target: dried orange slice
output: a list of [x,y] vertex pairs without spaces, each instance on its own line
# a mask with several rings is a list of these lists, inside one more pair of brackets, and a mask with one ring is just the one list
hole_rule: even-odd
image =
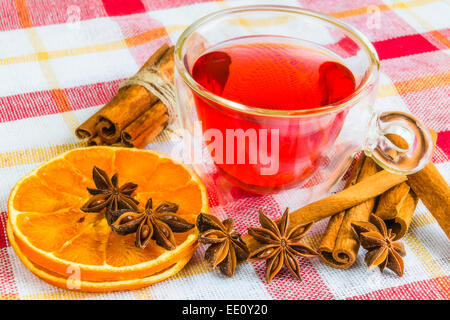
[[197,243],[198,233],[195,228],[187,232],[175,234],[177,247],[169,251],[156,245],[153,240],[144,250],[134,247],[134,235],[120,236],[112,232],[108,225],[103,213],[86,213],[79,209],[90,197],[86,188],[95,186],[92,180],[92,170],[94,166],[100,167],[110,175],[118,172],[120,183],[131,182],[138,184],[135,197],[143,208],[147,199],[151,196],[155,207],[163,201],[176,202],[179,206],[179,215],[194,224],[197,214],[208,211],[208,202],[205,187],[197,175],[189,168],[158,152],[125,148],[92,147],[71,150],[38,167],[19,181],[13,189],[8,200],[8,207],[10,228],[21,254],[42,270],[49,270],[63,279],[68,276],[67,270],[79,269],[82,282],[109,282],[142,279],[172,267],[179,261],[191,257]]
[[190,251],[185,254],[185,257],[178,260],[169,267],[156,273],[144,278],[129,280],[102,282],[96,282],[79,280],[75,277],[76,273],[75,271],[71,276],[64,277],[40,266],[33,263],[22,253],[21,249],[15,240],[15,238],[9,223],[8,222],[7,229],[8,236],[12,247],[14,249],[22,263],[34,274],[46,282],[60,288],[86,292],[104,292],[139,289],[164,280],[178,273],[189,261],[196,247],[194,246]]

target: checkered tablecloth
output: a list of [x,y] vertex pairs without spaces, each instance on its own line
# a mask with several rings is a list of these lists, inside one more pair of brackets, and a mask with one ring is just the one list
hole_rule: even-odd
[[[104,294],[87,294],[68,291],[50,286],[37,278],[21,264],[10,245],[5,232],[7,197],[16,181],[35,167],[62,152],[82,145],[73,134],[76,127],[112,98],[121,81],[135,73],[156,48],[165,42],[174,43],[179,35],[191,22],[208,13],[233,6],[264,3],[292,5],[320,11],[349,22],[365,33],[373,43],[381,60],[381,79],[376,108],[393,107],[411,112],[438,133],[437,146],[433,161],[446,179],[450,182],[450,39],[450,2],[433,0],[358,0],[216,1],[196,0],[1,0],[0,5],[0,272],[0,299],[276,299],[450,299],[450,242],[426,208],[419,203],[408,234],[403,240],[407,250],[405,275],[400,278],[389,272],[369,271],[363,261],[363,250],[359,253],[356,263],[348,270],[339,270],[326,266],[318,259],[300,259],[303,281],[298,283],[285,269],[268,285],[264,279],[265,263],[247,263],[239,266],[235,276],[229,279],[209,269],[202,259],[204,248],[200,248],[186,268],[171,279],[141,290]],[[257,208],[264,208],[271,217],[279,217],[286,206],[299,208],[298,190],[260,198],[244,195],[228,206],[218,206],[211,195],[211,212],[223,218],[227,216],[236,219],[237,230],[244,233],[248,225],[257,225]],[[175,141],[166,132],[147,148],[168,152]],[[328,221],[321,221],[314,226],[307,240],[314,246],[318,244]]]

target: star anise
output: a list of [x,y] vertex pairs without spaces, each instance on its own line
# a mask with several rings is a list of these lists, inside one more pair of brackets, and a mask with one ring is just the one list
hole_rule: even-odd
[[81,208],[82,211],[87,212],[98,212],[107,207],[106,215],[108,219],[109,212],[124,209],[134,211],[138,210],[136,205],[140,203],[131,196],[138,186],[133,183],[129,182],[118,188],[118,175],[114,174],[110,180],[108,174],[103,170],[95,166],[93,167],[93,178],[96,188],[87,188],[89,193],[93,195]]
[[168,250],[173,250],[177,246],[173,232],[178,233],[185,232],[193,228],[195,225],[188,222],[176,213],[178,210],[178,205],[170,202],[162,202],[154,211],[152,208],[152,198],[147,201],[144,212],[135,212],[128,209],[123,209],[111,212],[111,220],[108,222],[114,232],[120,235],[124,235],[136,233],[136,237],[135,246],[139,248],[143,249],[147,246],[151,239],[155,240],[156,244]]
[[219,267],[219,270],[228,277],[232,277],[238,262],[246,260],[249,254],[248,248],[239,233],[233,232],[234,222],[231,218],[223,220],[222,222],[215,216],[209,214],[201,213],[197,218],[196,224],[200,234],[199,241],[204,244],[211,244],[205,252],[205,260],[214,268]]
[[297,279],[301,281],[300,267],[296,256],[313,257],[319,254],[312,248],[300,241],[306,234],[311,229],[312,223],[304,225],[290,226],[289,211],[287,207],[281,219],[278,223],[273,221],[260,210],[259,213],[259,220],[262,228],[249,227],[248,232],[260,245],[256,248],[250,251],[249,260],[267,260],[266,269],[266,280],[269,283],[281,269],[284,263],[288,269]]
[[395,236],[391,229],[387,229],[385,222],[380,218],[372,213],[369,220],[369,221],[352,222],[352,226],[359,237],[361,246],[368,251],[365,256],[365,261],[369,268],[370,269],[378,266],[382,272],[387,268],[393,271],[399,276],[403,276],[404,272],[404,263],[402,257],[406,255],[405,249],[403,243],[394,240]]

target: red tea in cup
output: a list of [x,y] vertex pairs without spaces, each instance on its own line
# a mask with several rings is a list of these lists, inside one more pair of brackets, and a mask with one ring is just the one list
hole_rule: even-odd
[[[306,42],[281,37],[253,36],[227,41],[206,51],[195,62],[191,72],[193,77],[204,89],[230,101],[246,106],[246,111],[238,110],[194,94],[198,117],[202,123],[202,128],[208,139],[207,144],[214,145],[210,150],[216,164],[226,177],[245,189],[256,191],[283,188],[304,181],[311,176],[320,164],[325,153],[334,143],[342,127],[346,111],[340,111],[323,113],[319,108],[341,102],[355,92],[355,78],[352,73],[337,56],[325,48]],[[289,117],[277,116],[272,110],[293,110]],[[295,118],[295,111],[306,110],[308,114]],[[252,112],[253,107],[266,110],[267,116],[260,112]]]

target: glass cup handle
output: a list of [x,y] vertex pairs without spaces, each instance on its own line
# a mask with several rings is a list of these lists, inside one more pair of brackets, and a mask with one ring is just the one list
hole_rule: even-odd
[[[433,147],[433,142],[429,131],[421,122],[411,115],[403,112],[396,111],[392,112],[385,112],[378,114],[374,114],[369,125],[369,132],[364,146],[364,150],[367,155],[373,158],[375,162],[383,168],[391,172],[399,174],[412,174],[422,169],[428,162],[431,158]],[[394,134],[403,138],[407,145],[403,145],[395,144],[385,136],[388,134]]]

